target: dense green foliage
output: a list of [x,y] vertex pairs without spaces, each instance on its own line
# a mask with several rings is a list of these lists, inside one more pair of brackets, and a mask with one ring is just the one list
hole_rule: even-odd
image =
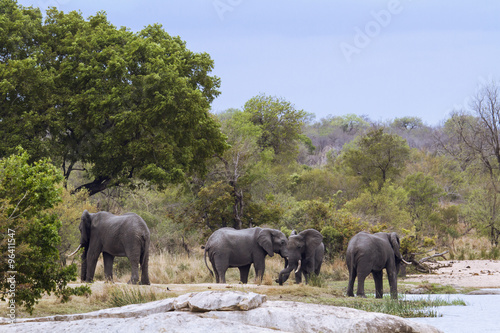
[[222,153],[227,146],[215,120],[208,112],[211,103],[218,94],[219,78],[208,75],[214,66],[208,54],[190,52],[179,37],[171,37],[158,25],[148,26],[135,34],[124,28],[118,29],[108,22],[105,13],[98,13],[86,20],[77,12],[64,13],[53,8],[49,10],[43,23],[40,10],[17,6],[14,0],[0,0],[0,30],[5,41],[0,48],[0,133],[3,139],[0,145],[0,157],[9,156],[19,144],[28,151],[34,160],[48,156],[63,170],[66,180],[76,171],[83,170],[88,180],[76,188],[87,188],[91,196],[111,186],[146,181],[162,185],[182,180],[185,173],[205,171],[205,160],[216,153]]
[[84,287],[75,289],[67,287],[68,282],[76,280],[77,269],[76,265],[61,266],[59,260],[59,253],[57,247],[60,243],[60,237],[58,233],[61,223],[57,216],[49,211],[61,200],[61,186],[62,174],[47,160],[41,160],[33,164],[28,163],[29,155],[21,150],[19,154],[0,160],[0,230],[2,230],[0,242],[0,250],[2,254],[0,262],[0,285],[1,299],[5,300],[7,296],[10,302],[14,301],[16,306],[24,305],[30,312],[33,308],[34,304],[46,293],[54,292],[65,299],[72,294],[79,294],[89,289]]

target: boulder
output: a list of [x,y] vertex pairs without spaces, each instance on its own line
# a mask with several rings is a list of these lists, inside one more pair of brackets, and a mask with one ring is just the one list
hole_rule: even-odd
[[208,291],[206,292],[185,294],[176,298],[103,310],[82,314],[21,319],[16,324],[0,325],[0,332],[30,332],[37,333],[42,331],[63,332],[85,331],[92,332],[170,332],[174,333],[181,332],[293,332],[407,332],[436,333],[441,331],[431,326],[397,317],[378,313],[361,311],[349,308],[296,302],[270,301],[266,303],[266,296],[253,293],[246,293],[235,291]]
[[181,296],[178,298],[175,306],[176,310],[187,309],[194,312],[223,311],[247,311],[256,308],[266,301],[266,296],[254,293],[253,292],[247,293],[236,291],[227,292],[221,291],[205,291],[207,292],[194,293]]

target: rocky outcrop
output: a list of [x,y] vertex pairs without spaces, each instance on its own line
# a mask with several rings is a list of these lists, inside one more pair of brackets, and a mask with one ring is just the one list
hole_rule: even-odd
[[215,332],[219,333],[230,332],[390,332],[441,332],[431,326],[414,322],[395,316],[356,310],[349,308],[294,302],[284,302],[278,301],[266,302],[266,296],[253,293],[246,293],[234,291],[206,291],[208,292],[186,294],[176,298],[103,310],[82,314],[23,319],[12,325],[0,325],[0,332],[41,332],[45,331],[58,332],[140,332]]

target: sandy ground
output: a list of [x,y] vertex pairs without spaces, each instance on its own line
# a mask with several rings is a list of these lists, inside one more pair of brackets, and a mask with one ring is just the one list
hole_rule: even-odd
[[440,268],[432,274],[421,274],[409,275],[401,282],[422,282],[435,283],[443,285],[450,285],[467,288],[500,288],[500,260],[449,260],[447,261],[440,261],[436,264],[430,264],[434,266],[439,265],[439,266],[446,265],[447,267]]

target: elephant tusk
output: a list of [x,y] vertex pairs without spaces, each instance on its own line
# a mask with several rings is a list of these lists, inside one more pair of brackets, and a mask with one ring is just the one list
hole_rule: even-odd
[[76,250],[72,253],[66,256],[70,257],[77,253],[80,249],[81,247],[81,243]]
[[296,273],[298,273],[299,269],[300,271],[301,265],[301,260],[298,261],[298,266],[295,272]]
[[401,261],[407,265],[411,265],[413,263],[409,262],[408,262],[402,258],[401,257]]

